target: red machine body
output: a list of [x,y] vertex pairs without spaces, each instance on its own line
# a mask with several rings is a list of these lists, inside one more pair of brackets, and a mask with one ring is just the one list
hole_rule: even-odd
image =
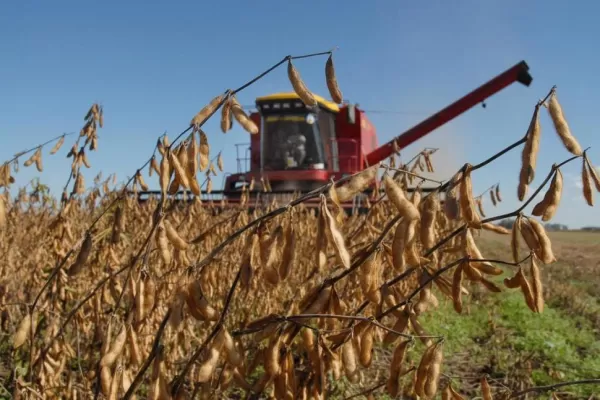
[[251,136],[249,157],[238,159],[238,173],[227,176],[222,193],[229,201],[236,201],[241,193],[242,188],[254,181],[252,192],[259,193],[263,192],[262,182],[268,182],[272,193],[306,192],[321,186],[331,180],[356,173],[391,156],[394,152],[394,141],[401,150],[516,81],[528,87],[532,80],[526,62],[522,61],[387,143],[379,146],[375,128],[364,111],[351,104],[337,105],[317,95],[317,109],[307,109],[295,93],[279,93],[257,98],[256,103],[257,111],[250,115],[259,128],[259,133]]
[[[253,112],[250,116],[255,123],[260,127],[257,134],[251,136],[249,160],[237,158],[249,164],[249,169],[245,172],[240,172],[230,175],[226,179],[224,191],[229,197],[246,185],[254,179],[254,188],[258,191],[262,190],[261,179],[268,181],[273,192],[292,192],[297,191],[304,192],[312,190],[333,179],[337,179],[349,174],[353,174],[362,170],[367,161],[367,155],[376,150],[378,145],[376,129],[367,116],[365,112],[352,105],[347,104],[340,107],[318,96],[319,108],[319,113],[322,118],[325,113],[333,126],[328,135],[323,135],[319,141],[323,148],[324,157],[327,162],[322,166],[306,166],[306,168],[289,168],[273,169],[265,168],[262,153],[264,144],[260,141],[268,141],[269,137],[265,136],[263,115],[259,112]],[[257,99],[257,106],[264,105],[265,99],[285,102],[300,102],[299,96],[292,92],[287,93],[279,93]],[[239,161],[238,166],[245,163]]]

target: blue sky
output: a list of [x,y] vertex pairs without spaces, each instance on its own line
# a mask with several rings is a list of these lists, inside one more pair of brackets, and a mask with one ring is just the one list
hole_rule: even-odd
[[[338,78],[345,97],[368,110],[389,110],[397,113],[370,114],[382,144],[524,58],[535,80],[529,88],[516,83],[488,100],[486,110],[478,106],[403,151],[406,158],[428,145],[442,148],[434,157],[438,178],[445,179],[466,161],[476,163],[524,135],[535,104],[555,83],[570,126],[583,147],[593,147],[589,154],[594,163],[600,166],[600,137],[598,133],[597,94],[600,90],[600,60],[597,50],[599,2],[529,1],[439,1],[417,2],[389,1],[307,1],[174,2],[108,1],[101,2],[33,1],[5,2],[0,8],[0,114],[0,160],[64,132],[78,131],[89,106],[96,101],[104,105],[106,127],[100,131],[99,150],[88,155],[93,167],[86,175],[89,183],[100,169],[105,176],[116,171],[119,181],[128,177],[148,158],[158,136],[166,130],[171,138],[187,127],[194,114],[214,96],[229,87],[237,87],[288,54],[297,55],[340,47],[334,56]],[[476,193],[500,181],[505,201],[493,210],[486,196],[487,214],[505,213],[518,207],[516,195],[520,148],[473,176]],[[553,220],[575,227],[600,223],[600,211],[584,204],[579,181],[581,162],[564,167],[565,187],[561,208]],[[570,157],[556,136],[547,113],[543,109],[541,150],[534,187],[542,181],[552,163]],[[250,142],[247,134],[238,127],[223,136],[215,118],[205,125],[213,152],[223,151],[226,171],[236,172],[235,143]],[[237,96],[243,104],[252,104],[257,96],[291,89],[284,67],[278,70]],[[65,184],[70,164],[64,157],[70,146],[66,145],[58,156],[45,156],[42,181],[57,190]],[[323,73],[325,57],[295,62],[310,89],[327,97]],[[33,167],[20,171],[16,179],[22,184],[38,174]],[[214,185],[221,188],[221,176]]]

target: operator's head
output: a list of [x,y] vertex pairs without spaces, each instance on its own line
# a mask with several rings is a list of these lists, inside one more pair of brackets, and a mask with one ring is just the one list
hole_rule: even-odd
[[299,135],[300,133],[300,128],[298,124],[299,123],[292,123],[290,124],[289,125],[289,129],[290,135]]

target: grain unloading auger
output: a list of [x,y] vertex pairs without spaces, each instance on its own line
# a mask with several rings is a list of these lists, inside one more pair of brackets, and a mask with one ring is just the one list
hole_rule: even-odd
[[[256,111],[249,116],[259,128],[259,133],[250,135],[251,141],[249,145],[236,145],[238,173],[226,175],[222,191],[202,192],[202,202],[208,201],[217,206],[224,204],[232,205],[239,204],[242,198],[242,191],[246,191],[244,204],[251,208],[270,203],[275,197],[280,204],[298,195],[315,189],[329,182],[356,173],[393,155],[396,151],[409,145],[515,82],[529,86],[533,79],[528,72],[529,68],[524,60],[515,65],[433,115],[383,145],[378,146],[376,131],[365,112],[353,104],[339,105],[315,95],[318,104],[315,109],[308,109],[295,92],[271,94],[256,99]],[[141,202],[149,195],[161,196],[159,192],[139,192]],[[359,198],[342,205],[353,210],[360,202]],[[307,206],[319,204],[315,202]]]

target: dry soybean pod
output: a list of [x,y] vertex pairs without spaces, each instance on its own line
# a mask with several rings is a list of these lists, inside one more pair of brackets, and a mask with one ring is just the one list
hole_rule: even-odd
[[486,218],[486,215],[484,211],[482,199],[481,198],[477,198],[476,203],[478,208],[479,214],[480,214],[482,218]]
[[446,216],[449,220],[455,220],[459,218],[460,214],[460,208],[459,201],[457,197],[457,193],[458,187],[457,182],[461,175],[462,175],[460,171],[453,176],[449,182],[449,185],[445,193],[444,208],[444,212]]
[[206,350],[207,352],[202,362],[198,368],[196,378],[197,382],[204,383],[209,381],[217,365],[220,355],[220,348],[214,344]]
[[526,142],[522,154],[522,164],[519,177],[518,194],[518,200],[523,201],[527,193],[528,186],[534,179],[541,132],[541,127],[539,121],[539,110],[540,104],[537,104],[534,111],[526,136]]
[[[40,146],[37,151],[36,151],[34,155],[35,159],[36,169],[39,171],[37,172],[42,172],[43,170],[42,154],[41,152],[42,148]],[[87,165],[89,169],[89,167],[87,164],[86,167]]]
[[206,133],[202,130],[199,130],[199,136],[200,140],[198,152],[199,152],[199,171],[203,171],[207,169],[209,165],[209,159],[210,147]]
[[490,190],[490,195],[491,201],[493,205],[493,206],[497,206],[497,202],[494,190]]
[[539,312],[536,301],[535,301],[531,285],[523,273],[521,273],[519,277],[520,283],[520,287],[526,302],[527,306],[534,312]]
[[542,216],[542,221],[546,222],[550,220],[554,215],[560,202],[562,193],[563,183],[563,177],[560,169],[556,168],[552,181],[542,201],[535,205],[532,211],[533,216]]
[[425,387],[428,375],[428,371],[431,365],[433,358],[436,344],[432,344],[427,347],[422,356],[416,372],[415,393],[420,397],[425,397]]
[[6,226],[7,216],[6,206],[4,198],[4,196],[0,196],[0,229],[2,229]]
[[23,164],[24,167],[28,167],[32,165],[36,160],[36,157],[37,151],[29,157]]
[[384,175],[383,180],[386,194],[391,202],[396,208],[405,221],[420,220],[420,215],[418,210],[406,197],[404,192],[389,175]]
[[156,161],[156,157],[154,154],[151,158],[148,171],[148,175],[151,177],[153,175],[153,171],[157,173],[156,174],[160,176],[160,168],[158,162]]
[[58,141],[51,150],[50,153],[52,155],[56,153],[61,148],[64,143],[65,139],[65,135],[62,135]]
[[[392,329],[396,332],[404,333],[408,327],[410,314],[408,310],[404,307],[397,315],[397,319]],[[383,342],[384,345],[388,345],[394,343],[398,339],[399,335],[393,332],[389,331],[384,337]]]
[[441,370],[441,366],[443,359],[443,341],[436,344],[431,357],[431,362],[429,367],[427,371],[427,377],[424,390],[424,394],[429,398],[433,398],[437,392],[438,388],[438,382]]
[[585,154],[584,155],[584,159],[587,165],[590,172],[591,177],[595,185],[597,191],[600,192],[600,175],[599,173],[589,160]]
[[168,240],[163,222],[161,221],[158,226],[155,234],[157,247],[159,248],[160,255],[162,259],[165,264],[165,266],[169,266],[171,262],[172,258],[171,250],[168,245]]
[[511,230],[511,251],[513,258],[513,262],[518,264],[519,260],[519,232],[518,225],[522,217],[519,214],[513,223]]
[[[33,316],[30,314],[26,314],[20,323],[18,328],[15,332],[13,336],[13,349],[16,349],[22,346],[26,341],[31,331],[35,331],[37,326],[37,320],[38,316],[37,312],[34,312]],[[33,329],[31,324],[32,320],[34,324]]]
[[168,239],[177,249],[181,250],[185,250],[189,247],[188,242],[183,239],[178,233],[168,220],[164,219],[163,223],[165,230],[166,235]]
[[341,262],[346,268],[350,268],[351,258],[345,244],[345,240],[337,225],[336,221],[328,210],[325,195],[321,194],[321,211],[325,216],[328,234],[327,235],[330,239],[336,250],[336,254]]
[[221,114],[220,126],[223,133],[227,133],[232,127],[233,116],[231,108],[232,108],[231,98],[229,94],[222,107]]
[[135,365],[141,365],[143,361],[143,357],[140,348],[139,348],[137,335],[132,326],[130,326],[127,332],[128,332],[127,338],[130,357],[130,361]]
[[379,284],[381,272],[381,264],[379,260],[379,252],[375,251],[359,268],[359,281],[363,295],[370,301],[375,304],[379,304],[381,300],[381,293],[379,290]]
[[435,218],[440,209],[439,197],[437,192],[433,192],[425,198],[422,204],[421,219],[420,228],[421,226],[420,236],[422,244],[426,248],[432,248],[435,243]]
[[329,92],[331,97],[335,103],[339,104],[343,102],[343,97],[338,84],[336,77],[335,70],[333,62],[332,54],[330,54],[327,60],[326,65],[326,81]]
[[392,356],[392,360],[390,364],[390,370],[389,377],[386,384],[386,391],[390,396],[395,397],[398,395],[399,388],[399,384],[398,380],[402,371],[402,364],[405,358],[409,345],[413,343],[412,339],[408,339],[400,342],[395,348]]
[[533,254],[530,261],[530,270],[532,281],[532,292],[533,296],[536,306],[537,312],[541,313],[543,312],[544,304],[543,291],[540,271],[538,266],[535,260],[537,258]]
[[223,172],[224,168],[222,155],[220,151],[217,158],[217,166],[219,170],[219,171]]
[[539,252],[541,248],[539,240],[528,219],[526,218],[520,218],[519,221],[518,227],[521,234],[530,250],[535,252]]
[[[483,260],[481,259],[485,259],[481,253],[475,242],[472,234],[470,229],[465,229],[464,234],[466,248],[466,252],[473,258]],[[473,261],[469,263],[476,268],[480,269],[486,273],[497,275],[502,274],[499,271],[493,272],[495,269],[491,263],[487,261]]]
[[323,212],[319,212],[317,216],[316,238],[315,239],[316,259],[317,267],[319,270],[323,269],[326,264],[327,260],[327,256],[326,252],[327,246],[327,221],[325,216]]
[[491,389],[488,382],[486,377],[485,376],[481,378],[481,387],[483,400],[493,400]]
[[462,396],[449,384],[448,386],[451,394],[452,400],[464,400],[466,399]]
[[[491,231],[500,234],[507,235],[511,233],[509,230],[502,226],[491,223],[485,223],[481,225],[484,230],[486,230]],[[489,192],[492,193],[494,192]]]
[[121,206],[117,206],[115,210],[113,224],[113,229],[111,235],[111,244],[115,244],[119,243],[120,238],[123,231],[125,227],[124,224],[124,220],[122,208]]
[[225,349],[227,360],[228,362],[236,367],[238,367],[242,365],[244,359],[238,350],[234,341],[232,337],[226,329],[222,328],[220,333],[223,337],[219,340],[222,340]]
[[372,166],[351,177],[347,183],[341,186],[336,186],[334,185],[338,200],[341,202],[345,202],[352,199],[355,195],[364,190],[376,179],[380,163]]
[[441,400],[451,400],[452,396],[452,394],[450,388],[450,383],[448,383],[448,385],[443,389],[441,397]]
[[342,361],[346,378],[353,383],[357,383],[359,378],[358,372],[358,368],[356,360],[356,351],[353,340],[347,340],[342,346]]
[[581,174],[583,195],[588,205],[593,207],[594,203],[594,195],[592,189],[592,181],[591,174],[588,168],[585,158],[583,158],[582,163],[582,172]]
[[[185,152],[185,148],[182,146],[178,146],[177,150],[169,152],[170,156],[169,162],[175,171],[176,177],[181,184],[184,188],[189,189],[190,187],[188,176],[184,167],[180,161],[180,159],[182,152]],[[170,194],[174,194],[178,191],[176,188],[174,192]]]
[[253,134],[257,134],[259,130],[257,125],[254,122],[244,111],[242,107],[234,96],[230,97],[231,107],[231,111],[233,116],[236,120],[248,133]]
[[562,107],[559,102],[556,93],[556,89],[553,87],[548,103],[548,110],[556,131],[566,149],[574,155],[578,156],[582,154],[582,149],[575,137],[572,134],[563,112]]
[[279,275],[281,280],[285,280],[289,275],[292,269],[295,260],[296,254],[296,240],[293,221],[292,222],[291,218],[287,225],[284,235],[285,240],[281,257],[281,262],[278,268]]
[[290,57],[288,60],[288,68],[287,66],[288,77],[291,83],[293,88],[296,93],[307,107],[317,107],[317,102],[314,96],[308,89],[301,78],[299,73],[293,64]]
[[374,341],[374,330],[375,326],[373,324],[369,324],[361,336],[360,344],[360,348],[359,359],[361,365],[366,368],[370,368],[372,361],[372,353]]
[[536,253],[538,257],[544,264],[548,264],[557,261],[553,253],[551,242],[542,224],[538,222],[535,218],[528,218],[528,220],[532,229],[536,235],[540,245],[539,252]]
[[90,232],[88,232],[81,246],[80,252],[78,254],[75,261],[67,271],[67,275],[73,276],[79,273],[85,264],[90,254],[92,249],[93,241],[92,236]]
[[210,115],[212,115],[217,108],[221,103],[224,95],[219,95],[214,97],[211,101],[196,114],[190,123],[190,124],[196,130],[203,124]]
[[115,339],[109,350],[102,358],[100,362],[100,368],[111,367],[114,363],[123,350],[127,337],[127,326],[124,324],[121,329],[121,330]]
[[118,400],[118,393],[121,380],[121,376],[124,370],[120,367],[116,367],[110,384],[109,395],[107,396],[107,400]]
[[101,368],[100,377],[102,392],[105,396],[108,396],[110,392],[111,382],[112,379],[111,372],[110,368],[106,367],[102,367],[104,368]]
[[475,210],[475,206],[472,192],[471,171],[472,167],[470,164],[466,164],[462,175],[462,179],[459,185],[459,189],[460,197],[459,201],[461,214],[462,216],[469,226],[476,228],[480,228],[481,222],[479,216]]
[[498,184],[495,189],[495,195],[498,202],[500,202],[502,201],[500,193],[500,188],[499,184]]
[[[163,154],[160,165],[160,178],[161,198],[166,200],[171,174],[171,168],[167,154]],[[166,150],[169,152],[171,150]]]
[[503,282],[506,287],[512,289],[519,288],[521,283],[521,275],[523,274],[522,269],[523,268],[519,268],[518,272],[511,278],[504,278]]
[[402,273],[406,270],[406,266],[405,251],[408,239],[407,236],[407,231],[409,227],[410,221],[401,220],[398,224],[394,233],[392,245],[392,263],[394,268],[397,272]]
[[194,279],[187,287],[185,299],[191,314],[198,320],[203,321],[207,320],[210,321],[215,321],[218,317],[218,313],[208,302],[202,290],[200,281]]

